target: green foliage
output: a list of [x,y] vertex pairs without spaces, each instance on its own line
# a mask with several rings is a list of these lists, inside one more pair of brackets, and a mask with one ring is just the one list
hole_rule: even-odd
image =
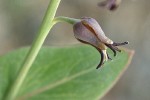
[[[96,68],[100,60],[100,55],[94,47],[88,46],[76,45],[78,46],[58,47],[43,47],[39,53],[28,74],[19,92],[17,100],[97,100],[101,98],[114,84],[118,78],[119,78],[121,73],[126,69],[127,63],[132,59],[128,59],[131,57],[128,52],[123,51],[116,56],[117,57],[112,57],[113,55],[111,51],[108,52],[114,60],[106,62],[104,66],[97,70]],[[0,57],[0,100],[6,95],[12,82],[16,77],[18,71],[29,49],[28,48],[24,48],[9,53]]]

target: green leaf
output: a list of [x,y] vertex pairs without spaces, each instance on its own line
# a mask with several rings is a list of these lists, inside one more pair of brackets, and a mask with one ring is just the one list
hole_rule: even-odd
[[[113,60],[105,63],[104,66],[97,70],[96,67],[98,64],[100,60],[100,55],[95,48],[94,48],[90,46],[83,45],[85,46],[79,45],[78,46],[58,47],[43,47],[38,55],[37,59],[36,60],[30,70],[19,92],[17,100],[97,100],[101,98],[116,82],[120,76],[124,71],[127,67],[131,60],[133,53],[130,51],[123,51],[116,56],[117,57],[112,57],[113,56],[112,52],[108,50],[109,54],[110,53]],[[15,76],[24,59],[26,54],[27,54],[28,48],[24,48],[9,53],[5,55],[0,57],[0,100],[5,97],[10,86],[15,78]]]

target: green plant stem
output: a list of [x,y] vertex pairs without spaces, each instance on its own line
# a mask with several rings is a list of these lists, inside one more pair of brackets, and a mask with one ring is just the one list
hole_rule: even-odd
[[51,0],[50,2],[47,10],[42,23],[40,28],[38,32],[38,34],[29,51],[27,55],[19,72],[16,78],[16,79],[12,85],[5,99],[6,100],[15,100],[15,99],[17,96],[23,82],[26,77],[28,72],[31,67],[31,66],[35,59],[44,41],[50,30],[55,23],[53,21],[54,17],[56,13],[56,11],[61,0]]
[[57,17],[54,19],[54,23],[61,22],[66,22],[70,24],[74,24],[80,21],[80,19],[71,18],[62,16],[58,16],[60,17]]

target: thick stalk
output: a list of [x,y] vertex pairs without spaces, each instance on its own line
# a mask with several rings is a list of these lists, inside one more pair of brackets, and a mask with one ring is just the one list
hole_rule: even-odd
[[29,72],[29,70],[35,59],[44,41],[50,30],[54,24],[53,20],[56,13],[56,11],[61,0],[51,0],[48,6],[48,8],[45,15],[37,36],[34,41],[26,57],[18,74],[17,73],[16,79],[12,85],[6,96],[5,100],[15,100],[15,99],[17,96],[22,84],[26,77],[28,72]]

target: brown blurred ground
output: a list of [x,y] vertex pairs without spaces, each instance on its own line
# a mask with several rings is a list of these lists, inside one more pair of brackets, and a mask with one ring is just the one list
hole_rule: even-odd
[[[123,1],[117,11],[113,12],[107,11],[106,9],[102,9],[97,7],[97,2],[101,1],[103,0],[62,0],[61,4],[58,10],[57,15],[61,15],[78,18],[85,16],[89,16],[97,19],[107,36],[113,40],[119,42],[128,40],[131,43],[127,47],[135,50],[135,55],[131,65],[130,66],[123,76],[115,86],[102,100],[150,100],[150,59],[150,12],[150,0],[123,0]],[[0,0],[0,54],[3,54],[14,49],[25,46],[30,45],[40,24],[48,4],[49,0]],[[73,36],[72,28],[70,25],[62,23],[64,24],[59,24],[55,26],[51,33],[46,40],[45,45],[67,45],[77,43]]]

